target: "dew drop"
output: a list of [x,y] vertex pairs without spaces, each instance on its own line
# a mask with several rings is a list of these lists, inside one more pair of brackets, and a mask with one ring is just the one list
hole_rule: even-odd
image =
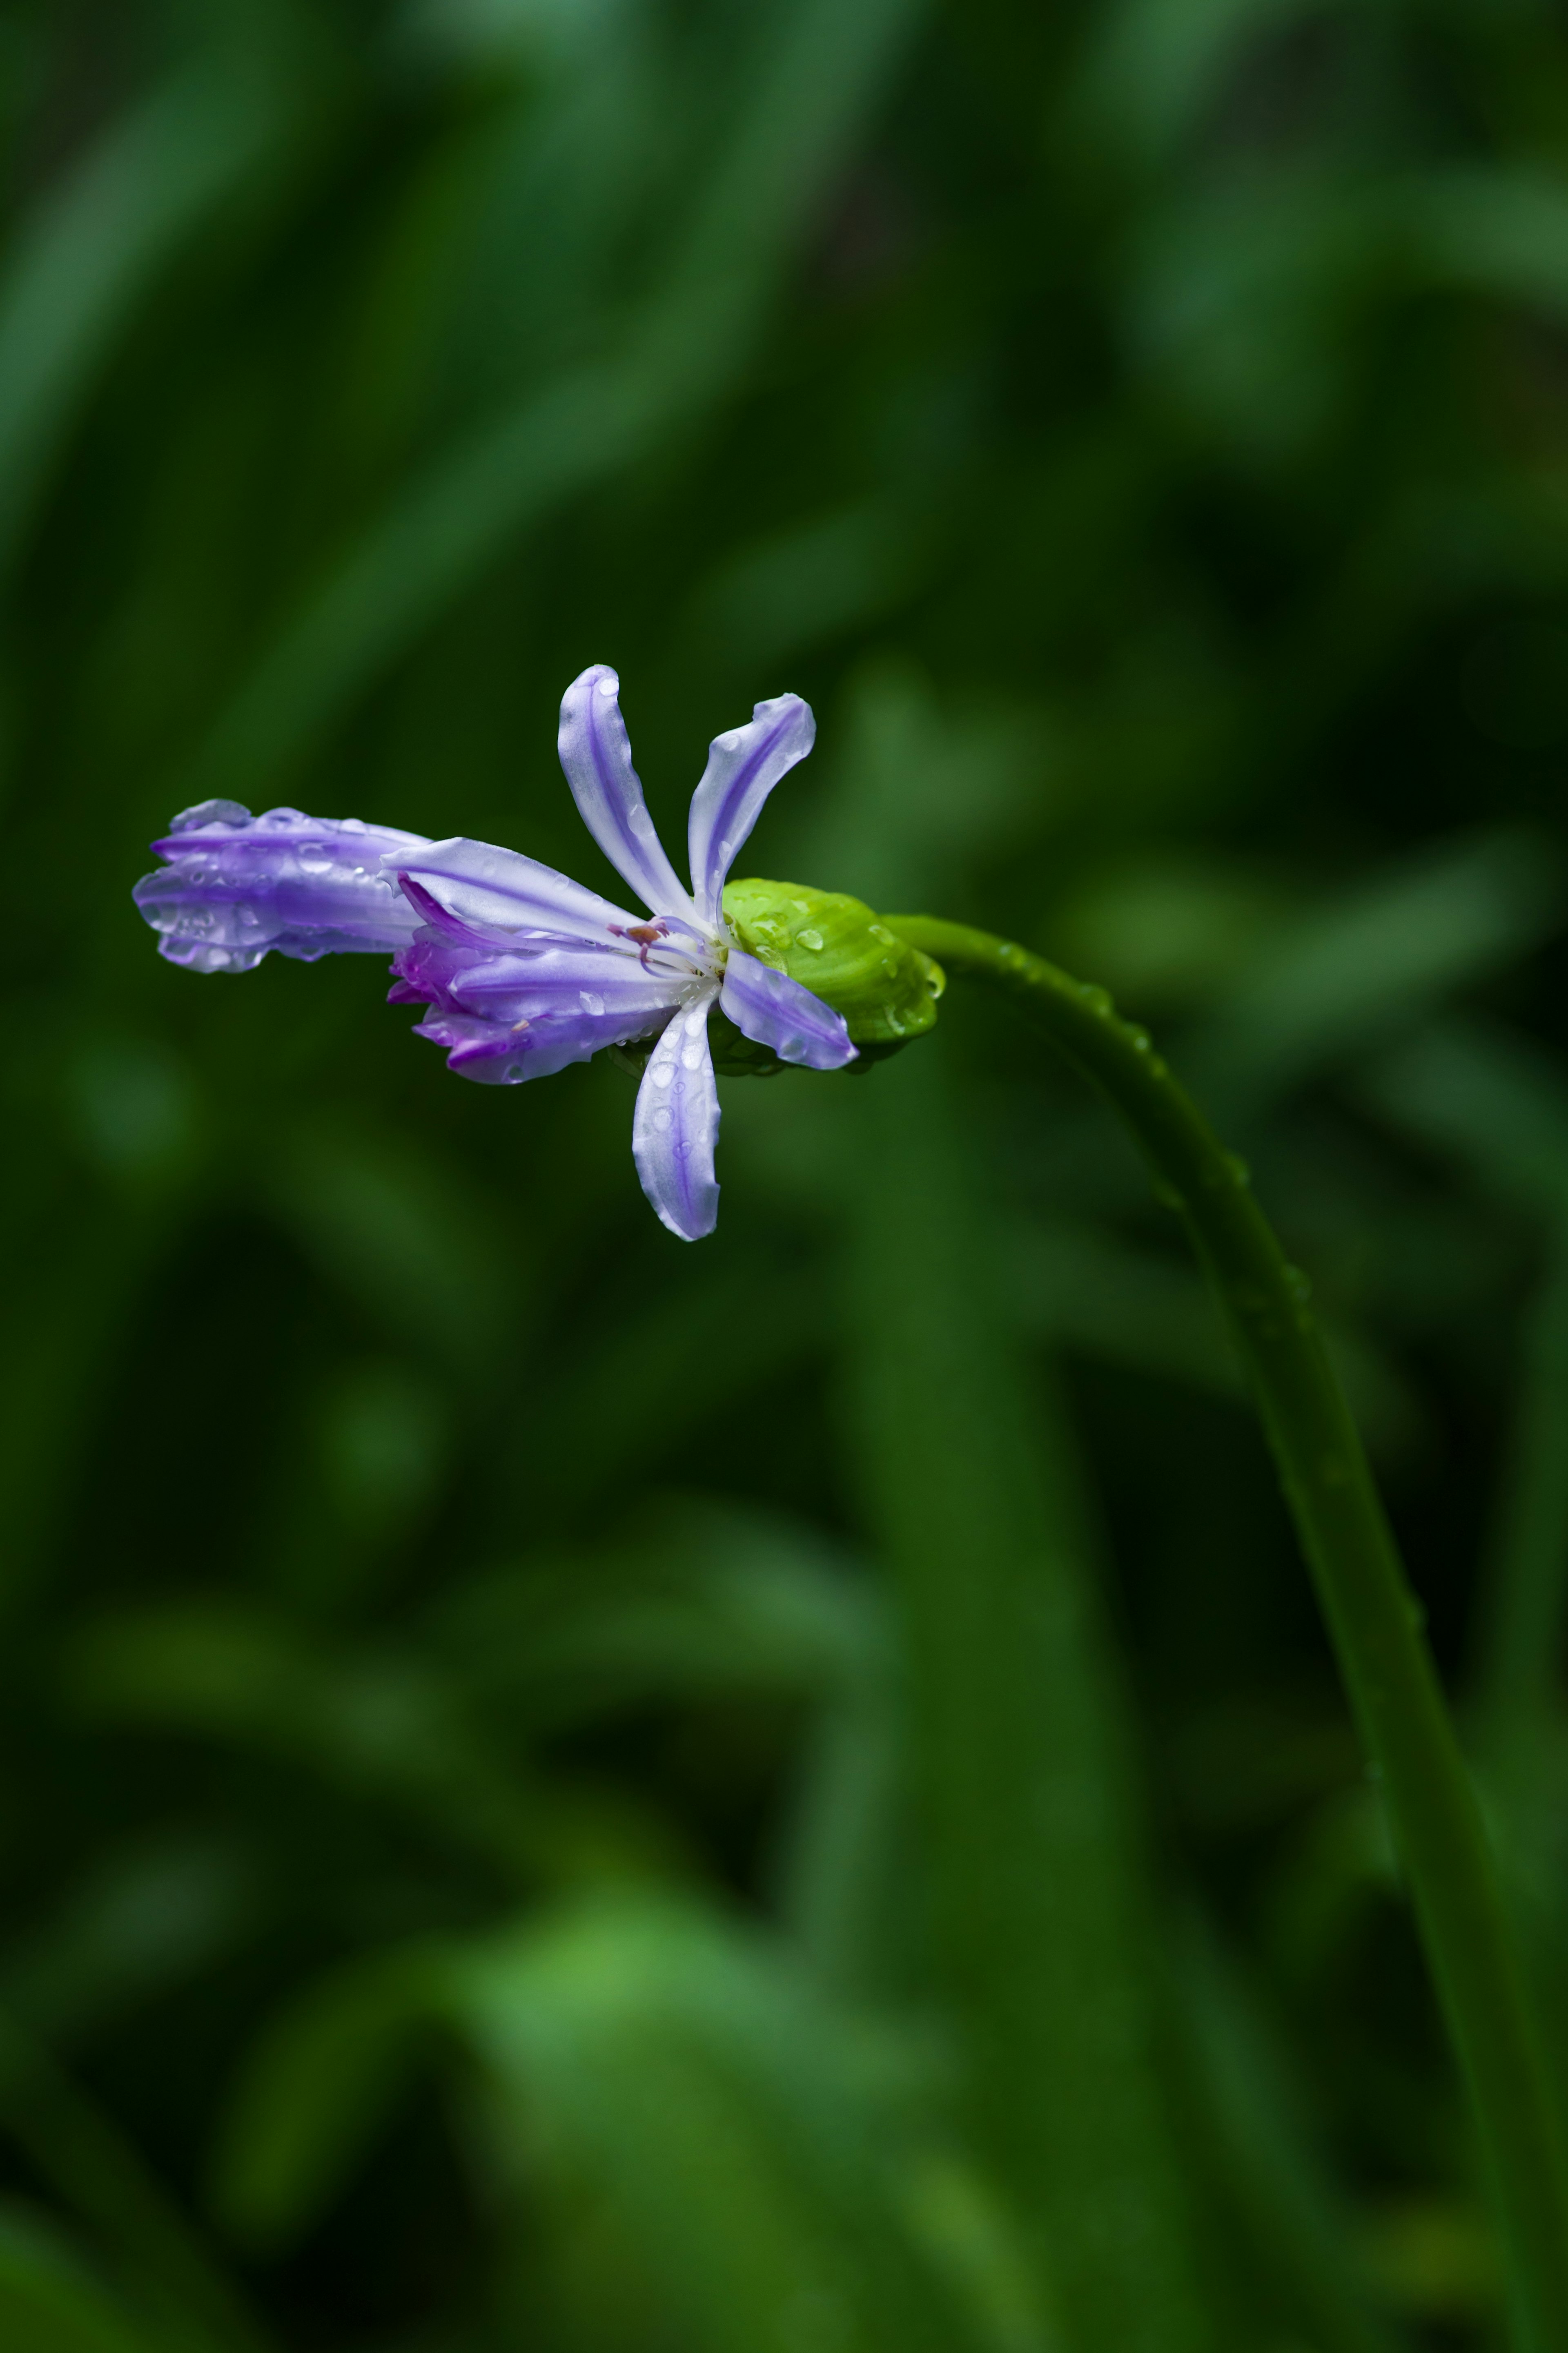
[[675,1073],[673,1060],[666,1059],[655,1064],[650,1074],[656,1086],[667,1089],[672,1084]]
[[695,1072],[700,1068],[703,1058],[700,1048],[695,1044],[690,1044],[682,1051],[681,1061],[683,1069],[689,1072]]
[[672,1113],[668,1107],[660,1104],[653,1113],[653,1125],[656,1131],[661,1134],[669,1132],[673,1124]]
[[605,1006],[603,997],[593,991],[584,990],[580,992],[580,1000],[584,1008],[590,1016],[598,1017],[604,1015]]
[[824,945],[822,934],[815,929],[804,928],[796,933],[795,938],[798,944],[811,951],[820,951]]
[[1114,1011],[1113,1000],[1109,991],[1095,984],[1080,984],[1077,994],[1089,1009],[1101,1018],[1109,1018]]
[[617,691],[618,681],[613,673],[600,679],[597,683],[596,693],[603,699],[609,700],[615,697]]

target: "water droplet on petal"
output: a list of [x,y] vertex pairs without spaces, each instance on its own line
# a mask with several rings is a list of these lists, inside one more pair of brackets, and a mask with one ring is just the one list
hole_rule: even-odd
[[619,681],[614,674],[602,677],[597,682],[596,691],[600,697],[607,700],[616,697]]
[[672,1113],[668,1108],[661,1105],[655,1110],[653,1116],[653,1125],[657,1132],[663,1134],[668,1132],[672,1125]]
[[579,993],[583,1008],[590,1016],[596,1017],[602,1016],[605,1010],[604,998],[594,991],[584,990]]
[[701,1067],[702,1055],[700,1048],[693,1043],[685,1049],[681,1057],[682,1066],[688,1072],[695,1072]]

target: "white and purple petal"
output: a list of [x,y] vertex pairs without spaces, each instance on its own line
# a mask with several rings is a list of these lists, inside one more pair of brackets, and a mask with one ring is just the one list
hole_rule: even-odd
[[182,814],[170,835],[152,845],[166,864],[134,886],[134,903],[160,937],[160,952],[167,960],[201,972],[247,972],[271,950],[307,962],[332,953],[391,953],[410,940],[419,922],[384,860],[422,853],[425,838],[354,820],[321,819],[287,807],[255,816],[231,801],[209,801]]
[[643,1035],[658,1027],[689,990],[689,978],[644,971],[635,957],[591,958],[586,951],[564,950],[531,956],[497,956],[458,974],[450,984],[450,994],[465,1008],[512,1023],[581,1013],[618,1024],[617,1041]]
[[709,761],[690,804],[689,840],[693,897],[704,919],[713,924],[720,921],[722,889],[733,860],[749,837],[772,790],[788,770],[809,753],[815,741],[815,720],[809,706],[798,695],[787,694],[755,705],[752,723],[720,735],[711,744]]
[[691,914],[691,897],[679,881],[658,837],[632,759],[627,734],[618,704],[618,677],[609,666],[596,663],[582,673],[568,689],[562,703],[558,741],[559,759],[584,821],[616,870],[654,914]]
[[[623,1018],[610,1014],[595,1017],[582,1010],[555,1012],[526,1025],[511,1025],[450,1005],[435,1005],[414,1032],[447,1049],[448,1067],[456,1073],[488,1084],[516,1084],[555,1074],[571,1064],[586,1061],[606,1048],[623,1042],[629,1034]],[[395,987],[390,1001],[407,1001]]]
[[857,1058],[858,1050],[849,1039],[845,1019],[802,984],[738,949],[730,950],[720,1003],[723,1012],[747,1038],[768,1047],[784,1061],[820,1071],[838,1070]]
[[490,936],[493,944],[505,944],[520,934],[544,933],[557,937],[605,942],[637,919],[569,878],[518,852],[459,837],[421,845],[413,857],[394,859],[395,870],[420,885],[437,909],[458,923]]
[[682,1240],[694,1240],[711,1233],[717,1221],[719,1193],[714,1164],[721,1113],[706,1026],[718,992],[710,987],[695,996],[672,1017],[651,1053],[637,1095],[633,1129],[634,1157],[644,1193],[667,1229]]

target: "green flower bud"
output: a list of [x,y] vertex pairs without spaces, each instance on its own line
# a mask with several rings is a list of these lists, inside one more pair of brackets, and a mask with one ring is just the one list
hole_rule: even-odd
[[722,910],[736,943],[744,952],[805,985],[846,1019],[849,1037],[862,1050],[862,1063],[898,1048],[932,1027],[946,978],[938,964],[900,940],[868,907],[852,897],[784,882],[750,880],[730,882],[723,892]]

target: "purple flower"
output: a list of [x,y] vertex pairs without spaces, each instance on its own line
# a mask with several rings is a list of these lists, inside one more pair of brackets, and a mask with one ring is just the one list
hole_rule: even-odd
[[168,863],[138,885],[134,896],[169,959],[200,971],[248,971],[271,949],[307,961],[338,950],[393,954],[393,1001],[429,1008],[416,1032],[447,1049],[448,1067],[467,1077],[503,1085],[548,1075],[609,1047],[654,1037],[634,1114],[633,1154],[645,1192],[667,1228],[690,1240],[713,1230],[719,1197],[713,1160],[721,1114],[706,1025],[716,1006],[746,1036],[788,1063],[837,1070],[857,1056],[843,1018],[804,986],[738,948],[721,913],[724,881],[775,783],[812,748],[816,726],[808,705],[792,694],[756,706],[751,723],[715,739],[688,820],[691,888],[683,886],[658,839],[634,768],[613,670],[595,664],[573,683],[562,703],[559,756],[582,816],[602,849],[648,912],[637,916],[522,854],[460,838],[442,841],[282,808],[255,818],[233,803],[212,801],[184,813],[155,850]]

